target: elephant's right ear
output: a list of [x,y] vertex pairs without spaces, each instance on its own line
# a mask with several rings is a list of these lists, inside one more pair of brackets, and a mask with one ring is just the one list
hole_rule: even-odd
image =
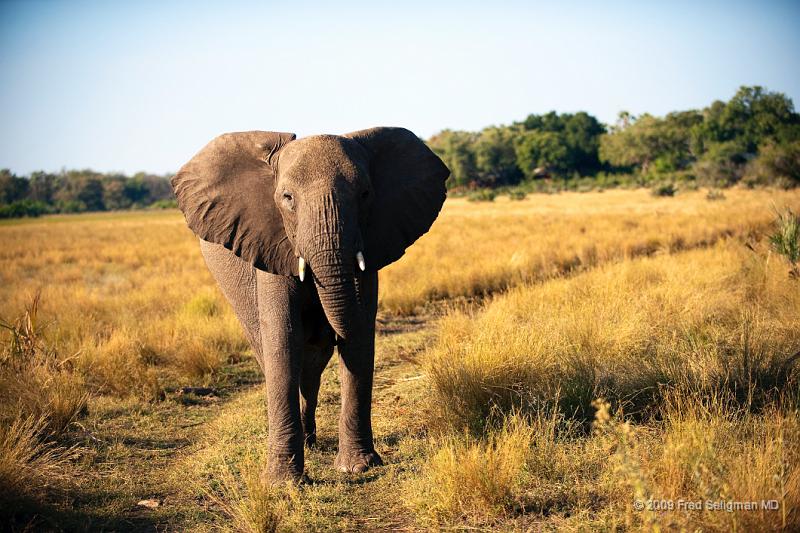
[[214,139],[181,168],[171,181],[180,208],[191,230],[203,240],[222,245],[259,269],[278,275],[297,275],[297,260],[285,232],[282,219],[273,198],[275,186],[275,157],[284,146],[296,138],[295,134],[257,131],[224,134]]

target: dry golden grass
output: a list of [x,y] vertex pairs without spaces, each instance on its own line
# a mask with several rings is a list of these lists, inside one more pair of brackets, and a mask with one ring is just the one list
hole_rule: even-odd
[[231,522],[232,530],[244,533],[268,533],[279,531],[280,526],[284,525],[293,505],[301,496],[298,488],[289,484],[279,487],[265,483],[260,474],[265,457],[264,452],[246,457],[238,466],[238,471],[234,471],[232,465],[227,465],[215,475],[215,489],[202,485],[198,488],[210,501],[218,505]]
[[705,191],[687,192],[670,198],[654,197],[647,191],[611,190],[581,194],[533,195],[522,201],[510,201],[503,196],[492,203],[475,203],[460,199],[448,200],[433,229],[408,250],[404,258],[381,273],[381,304],[385,310],[408,313],[429,300],[486,294],[524,283],[550,278],[578,269],[584,269],[610,261],[710,244],[726,236],[736,235],[745,237],[762,229],[774,219],[773,205],[800,206],[800,191],[728,190],[724,201],[707,201]]
[[45,421],[44,433],[59,435],[85,409],[88,397],[82,377],[73,371],[72,358],[63,358],[43,341],[41,327],[38,321],[38,297],[34,297],[30,307],[18,318],[12,322],[0,321],[0,326],[9,340],[0,345],[0,422],[25,419]]
[[[238,362],[247,347],[239,325],[202,261],[195,239],[178,212],[85,215],[0,224],[0,316],[21,332],[34,295],[42,293],[28,358],[11,358],[13,333],[3,331],[4,365],[0,374],[0,473],[32,488],[34,499],[46,498],[68,476],[64,453],[52,439],[61,432],[81,442],[78,486],[90,488],[86,508],[109,521],[108,530],[143,517],[134,509],[140,490],[170,490],[172,500],[138,525],[171,529],[310,530],[470,526],[506,529],[697,529],[713,531],[798,528],[798,374],[787,360],[800,349],[800,282],[788,279],[785,259],[769,252],[762,235],[780,207],[800,208],[800,191],[730,190],[723,201],[709,202],[702,191],[657,199],[645,191],[530,196],[524,201],[483,204],[450,199],[434,229],[381,275],[381,317],[410,312],[432,300],[494,294],[480,310],[454,303],[421,367],[413,362],[432,338],[421,317],[397,318],[378,339],[374,428],[379,449],[388,465],[350,481],[330,470],[335,447],[338,384],[333,370],[326,371],[321,399],[320,446],[306,457],[310,475],[323,482],[299,491],[266,489],[256,478],[267,438],[263,390],[240,391],[254,381],[255,369]],[[641,513],[631,507],[635,498],[779,499],[779,513]],[[219,386],[223,395],[194,404],[160,400],[180,386],[200,384]],[[607,397],[614,409],[594,422],[593,399]],[[201,486],[187,489],[187,475]],[[753,243],[755,253],[735,241]],[[396,499],[401,484],[406,498]]]
[[[455,311],[442,322],[438,342],[423,361],[433,390],[430,399],[431,425],[444,435],[413,490],[426,492],[425,502],[415,504],[420,519],[442,525],[511,525],[529,527],[531,521],[560,529],[615,528],[724,531],[741,530],[793,530],[800,526],[800,424],[797,355],[800,350],[800,283],[788,276],[784,259],[770,254],[763,243],[753,251],[735,242],[721,242],[712,248],[640,259],[604,266],[576,276],[518,288],[493,299],[478,313]],[[499,437],[507,433],[508,416],[525,416],[536,440],[502,440],[504,457],[526,457],[526,468],[517,467],[517,482],[509,487],[506,470],[491,465]],[[757,511],[690,511],[678,508],[678,500],[707,502],[758,501]],[[485,504],[469,514],[464,505],[475,501],[475,484],[493,489],[494,510]],[[660,512],[638,511],[634,501],[669,500],[675,508]],[[599,406],[594,432],[587,436],[580,428]],[[611,398],[620,416],[611,416],[608,402],[591,405],[598,396]],[[761,509],[761,500],[778,500],[779,510]],[[543,425],[542,411],[554,413]],[[516,433],[529,434],[517,422]]]
[[77,217],[54,217],[20,224],[0,226],[0,317],[15,317],[37,292],[41,294],[40,316],[51,325],[44,331],[48,342],[62,354],[76,354],[74,364],[85,378],[87,389],[94,393],[123,396],[133,394],[146,399],[157,399],[164,389],[207,382],[226,361],[247,349],[247,344],[233,313],[214,283],[199,254],[197,243],[178,213],[163,213],[96,214]]
[[535,428],[520,418],[510,417],[500,431],[491,434],[483,441],[467,437],[445,437],[431,445],[428,451],[430,455],[423,467],[421,476],[414,479],[408,486],[409,504],[416,508],[426,522],[437,524],[452,522],[481,523],[491,522],[504,518],[509,510],[513,510],[522,487],[528,454],[535,436]]
[[798,375],[788,360],[800,350],[800,285],[787,277],[785,264],[779,257],[758,255],[736,243],[722,243],[713,248],[610,264],[572,278],[517,288],[491,301],[476,317],[466,312],[454,312],[443,321],[437,345],[425,362],[433,387],[433,404],[441,420],[454,427],[482,431],[494,405],[506,413],[513,407],[539,404],[557,398],[564,413],[592,418],[591,400],[606,395],[629,412],[644,415],[660,402],[661,386],[670,384],[688,390],[730,390],[741,400],[760,405],[770,390],[783,387]]
[[[756,414],[741,410],[736,401],[724,394],[705,399],[673,393],[662,408],[664,421],[658,425],[638,427],[609,415],[607,404],[600,406],[593,436],[588,442],[603,450],[610,457],[598,482],[598,492],[604,495],[608,506],[596,514],[605,523],[622,523],[627,527],[650,530],[757,531],[796,531],[800,524],[800,417],[794,408],[782,409],[773,406],[762,413]],[[765,508],[762,502],[776,501],[777,508]],[[752,505],[752,509],[735,508],[736,502]],[[692,502],[696,507],[690,510],[685,502]],[[643,510],[634,506],[637,501],[642,503]]]
[[63,492],[70,482],[69,462],[73,454],[68,450],[58,446],[48,439],[48,431],[49,421],[45,416],[25,418],[21,415],[14,419],[0,423],[0,518],[5,522],[22,509],[38,510],[57,494]]

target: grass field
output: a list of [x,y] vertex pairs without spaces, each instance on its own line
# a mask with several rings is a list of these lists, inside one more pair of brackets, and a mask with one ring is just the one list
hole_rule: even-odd
[[[731,190],[712,202],[700,191],[659,199],[644,191],[534,195],[523,201],[483,203],[449,200],[431,232],[382,273],[374,408],[376,445],[387,465],[359,476],[334,473],[338,387],[335,369],[324,372],[318,427],[319,446],[307,455],[307,471],[318,483],[303,488],[267,489],[258,481],[267,432],[262,379],[232,313],[205,268],[196,242],[178,212],[143,212],[51,217],[0,223],[0,316],[4,321],[0,393],[0,507],[15,527],[79,530],[360,530],[466,528],[513,530],[566,529],[797,530],[800,526],[800,393],[796,361],[800,352],[800,282],[788,275],[789,264],[766,242],[778,210],[788,206],[800,211],[799,191]],[[717,502],[776,500],[779,509],[747,511],[636,510],[635,502],[653,500]],[[213,387],[212,396],[182,391],[182,387]],[[157,508],[137,504],[140,500],[157,500]]]

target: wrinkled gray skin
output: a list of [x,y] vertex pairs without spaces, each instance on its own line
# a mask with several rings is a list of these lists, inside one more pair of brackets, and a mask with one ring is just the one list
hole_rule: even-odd
[[[262,200],[276,205],[295,259],[303,256],[307,264],[304,282],[293,271],[278,275],[257,267],[222,244],[202,239],[214,234],[192,226],[201,238],[201,250],[207,264],[243,326],[265,376],[268,399],[269,443],[267,474],[270,480],[303,479],[304,445],[313,445],[316,440],[315,414],[321,374],[337,346],[342,400],[339,424],[339,446],[334,467],[343,472],[362,472],[383,462],[374,449],[371,421],[371,399],[373,383],[375,323],[380,264],[363,272],[356,265],[356,253],[363,250],[368,266],[371,252],[364,245],[370,222],[379,224],[378,215],[369,217],[375,191],[369,171],[375,157],[365,146],[343,136],[314,136],[288,142],[270,162],[274,171],[274,197]],[[436,157],[433,196],[441,194],[448,171]],[[177,184],[176,193],[189,221],[190,201]],[[218,220],[206,210],[202,223]],[[432,223],[441,204],[437,198],[436,212],[426,214]],[[372,244],[373,255],[378,258],[383,251]],[[392,262],[392,251],[381,262]],[[408,243],[401,243],[400,256]],[[180,172],[172,184],[182,180]],[[411,243],[420,235],[411,235]],[[380,242],[381,236],[370,238]]]

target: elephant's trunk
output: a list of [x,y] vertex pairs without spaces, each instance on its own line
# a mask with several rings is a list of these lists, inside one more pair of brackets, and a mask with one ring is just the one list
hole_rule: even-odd
[[348,257],[340,250],[318,252],[309,260],[314,275],[314,279],[322,306],[329,323],[338,336],[347,340],[361,321],[363,313],[358,298],[354,274],[354,262],[352,257]]
[[312,213],[309,227],[316,229],[314,236],[302,243],[300,248],[307,254],[305,258],[309,263],[323,309],[330,325],[341,338],[347,339],[362,320],[363,311],[359,302],[355,273],[358,238],[358,225],[354,210],[343,209],[334,194],[324,194]]

